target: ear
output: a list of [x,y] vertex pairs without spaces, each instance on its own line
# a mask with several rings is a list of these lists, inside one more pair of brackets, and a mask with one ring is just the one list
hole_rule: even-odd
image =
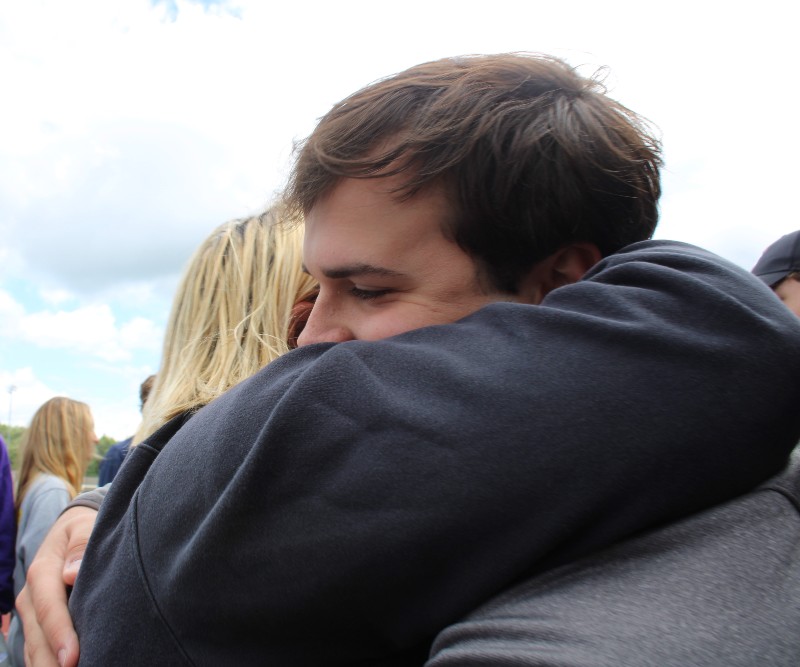
[[549,292],[559,287],[579,281],[590,268],[600,261],[601,253],[594,243],[574,243],[563,247],[539,262],[533,267],[521,284],[520,295],[526,303],[539,304]]
[[305,300],[299,302],[294,305],[291,311],[288,333],[288,343],[289,349],[295,349],[297,346],[297,339],[304,329],[313,308],[314,302],[309,300]]

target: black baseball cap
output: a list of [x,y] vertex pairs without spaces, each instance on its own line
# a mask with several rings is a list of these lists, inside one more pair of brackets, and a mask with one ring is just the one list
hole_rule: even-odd
[[800,270],[800,229],[782,237],[766,249],[752,270],[753,274],[771,287],[785,278],[791,273]]

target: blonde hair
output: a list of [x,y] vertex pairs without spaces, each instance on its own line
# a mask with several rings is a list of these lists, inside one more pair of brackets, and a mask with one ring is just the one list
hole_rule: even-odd
[[257,216],[229,222],[218,227],[194,253],[177,290],[165,335],[161,364],[151,393],[144,406],[142,423],[133,438],[133,444],[139,443],[176,415],[198,409],[288,351],[292,309],[296,302],[313,297],[317,289],[315,281],[302,270],[302,226],[297,218],[287,219],[284,208],[273,208]]
[[80,491],[87,465],[92,455],[89,443],[94,441],[94,423],[90,409],[87,404],[64,397],[55,397],[43,404],[36,412],[23,438],[22,447],[22,461],[17,485],[16,508],[18,513],[28,489],[39,474],[49,473],[62,479],[67,485],[71,498]]

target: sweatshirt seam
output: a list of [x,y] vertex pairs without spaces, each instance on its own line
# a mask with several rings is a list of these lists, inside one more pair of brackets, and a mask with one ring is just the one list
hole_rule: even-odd
[[171,625],[167,620],[164,613],[156,599],[146,573],[143,561],[141,557],[141,547],[139,539],[138,522],[138,504],[139,488],[137,488],[130,506],[131,508],[130,518],[133,537],[134,559],[147,597],[161,622],[166,629],[175,646],[186,663],[193,666],[196,664],[189,656],[184,649]]
[[787,489],[781,485],[770,485],[772,484],[761,487],[760,491],[776,493],[784,497],[792,506],[796,513],[800,514],[800,500],[792,493]]

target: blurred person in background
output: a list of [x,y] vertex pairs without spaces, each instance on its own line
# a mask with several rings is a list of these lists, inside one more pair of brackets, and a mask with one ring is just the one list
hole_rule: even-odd
[[[34,415],[21,443],[22,459],[17,486],[16,511],[18,522],[16,542],[16,559],[14,573],[14,589],[17,594],[25,584],[28,568],[48,531],[68,503],[80,492],[86,468],[94,453],[98,439],[95,433],[93,418],[88,404],[64,397],[55,397],[43,404]],[[11,622],[8,641],[13,665],[20,667],[24,665],[24,637],[19,617],[14,613]]]
[[[13,481],[9,456],[6,444],[0,434],[0,614],[6,615],[13,610],[15,594],[13,576],[14,571],[16,527],[13,490]],[[9,664],[8,652],[3,635],[0,632],[0,667]]]
[[[98,486],[103,486],[111,482],[119,470],[129,450],[132,440],[132,436],[111,446],[100,463],[99,468]],[[155,379],[155,375],[150,375],[141,383],[139,392],[140,400],[140,411],[143,411],[146,402],[153,385]]]
[[768,285],[790,310],[800,317],[800,229],[782,237],[767,248],[751,272],[758,277]]

